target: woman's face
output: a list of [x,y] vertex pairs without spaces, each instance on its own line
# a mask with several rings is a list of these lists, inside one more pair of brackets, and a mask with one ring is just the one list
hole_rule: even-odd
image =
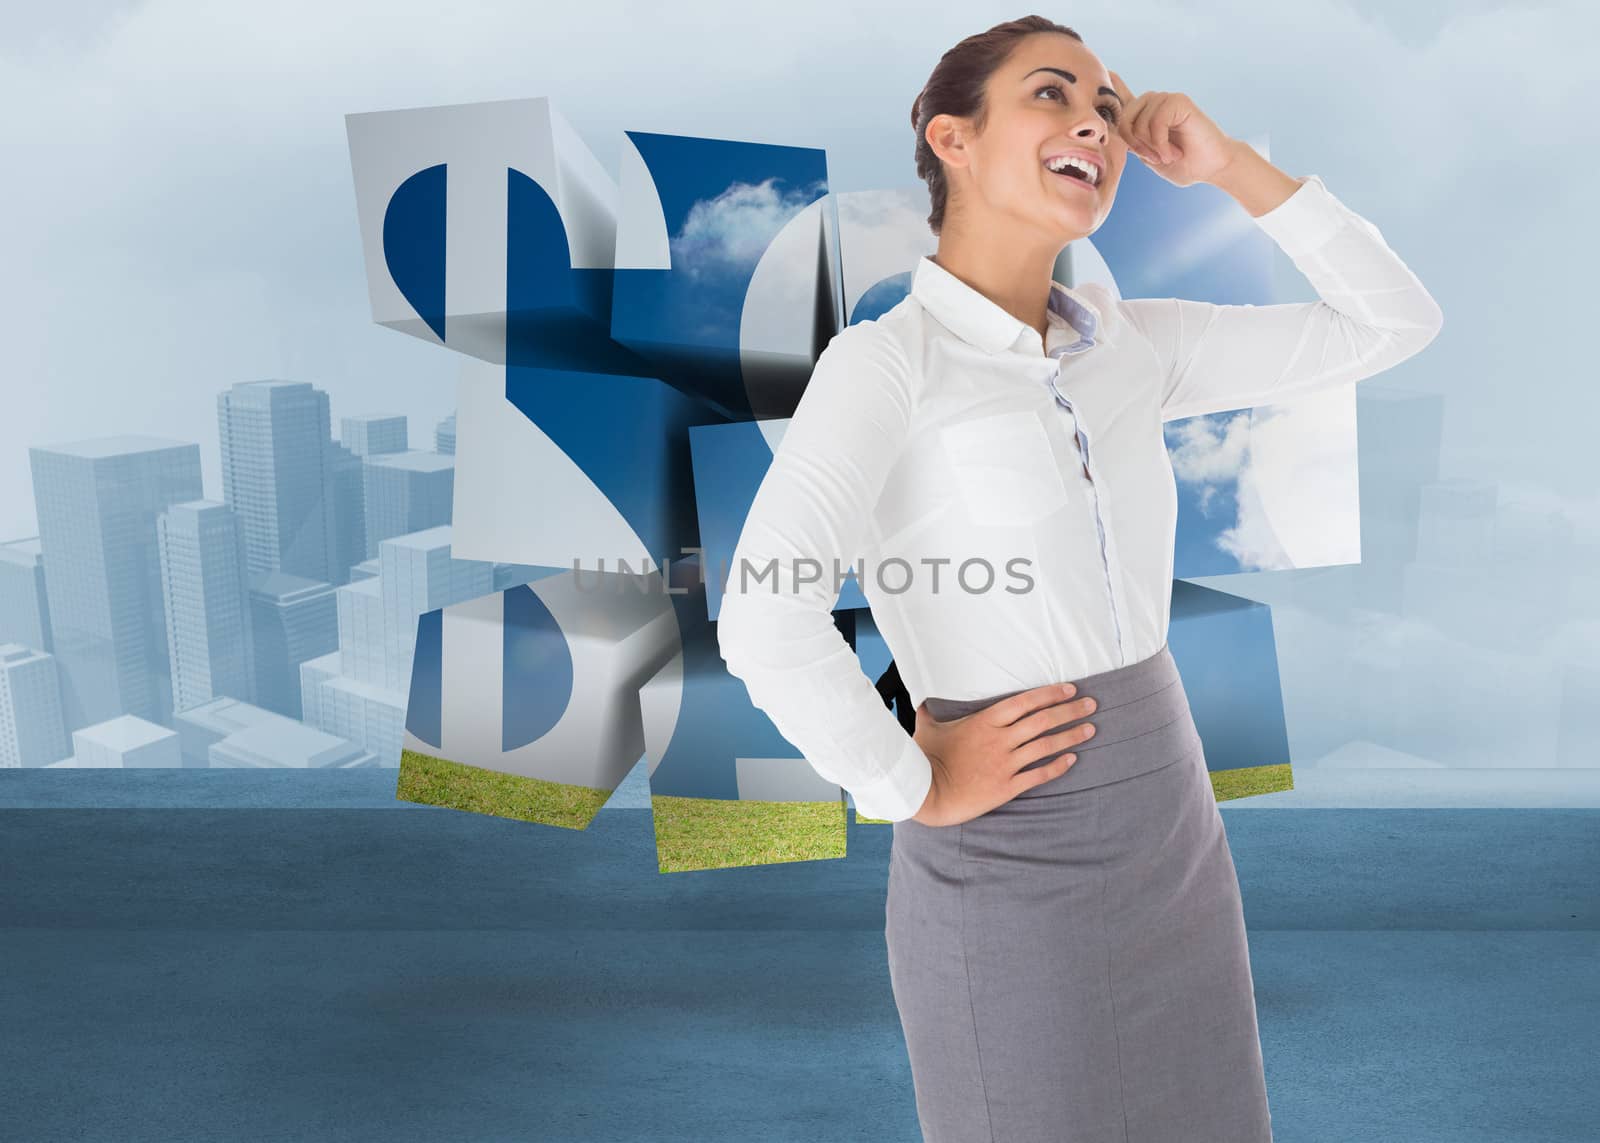
[[[987,121],[981,135],[964,134],[966,169],[949,171],[953,195],[966,199],[959,208],[974,213],[1000,211],[1061,239],[1062,244],[1095,231],[1109,213],[1128,151],[1117,126],[1122,110],[1107,69],[1081,42],[1059,33],[1037,33],[1024,38],[986,83]],[[1056,173],[1050,160],[1074,151],[1099,167],[1098,182],[1090,183],[1075,176],[1083,172]]]

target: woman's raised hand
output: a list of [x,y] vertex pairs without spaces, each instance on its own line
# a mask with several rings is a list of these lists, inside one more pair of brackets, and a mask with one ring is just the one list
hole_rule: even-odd
[[1153,172],[1175,186],[1185,187],[1197,182],[1212,182],[1246,144],[1226,134],[1183,93],[1151,91],[1135,96],[1117,73],[1109,71],[1112,82],[1123,102],[1115,131]]
[[1093,725],[1084,721],[1050,735],[1045,732],[1064,723],[1085,717],[1095,709],[1095,700],[1089,696],[1074,700],[1075,684],[1049,684],[1016,694],[961,718],[940,722],[927,711],[925,702],[917,708],[914,739],[929,758],[934,776],[926,799],[912,819],[927,826],[957,825],[986,813],[1016,797],[1019,793],[1063,774],[1077,759],[1076,753],[1063,754],[1044,765],[1022,772],[1031,763],[1084,741],[1094,733]]

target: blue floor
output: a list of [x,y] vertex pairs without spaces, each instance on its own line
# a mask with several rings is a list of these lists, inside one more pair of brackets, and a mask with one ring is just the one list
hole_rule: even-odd
[[[46,772],[0,771],[0,1134],[16,1141],[297,1140],[918,1141],[910,1077],[887,976],[882,930],[889,827],[852,825],[848,859],[660,876],[650,819],[634,789],[579,833],[394,802],[392,770],[326,774],[211,771]],[[1596,811],[1581,809],[1251,809],[1222,807],[1243,889],[1276,1143],[1524,1143],[1593,1141],[1600,1118],[1600,829]]]

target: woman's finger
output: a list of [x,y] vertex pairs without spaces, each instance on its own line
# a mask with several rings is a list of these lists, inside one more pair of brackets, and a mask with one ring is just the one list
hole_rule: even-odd
[[1155,147],[1150,128],[1151,116],[1159,109],[1161,102],[1161,93],[1146,93],[1140,97],[1141,103],[1130,126],[1130,134],[1142,157],[1146,157],[1150,161],[1159,162],[1163,160]]
[[1171,163],[1178,158],[1178,151],[1173,146],[1173,123],[1178,122],[1178,97],[1166,90],[1162,95],[1162,106],[1156,108],[1150,117],[1150,145],[1161,158],[1163,163]]
[[1172,130],[1185,117],[1181,99],[1175,96],[1166,100],[1151,124],[1151,130],[1164,162],[1172,162],[1178,157],[1176,150],[1171,141]]
[[1120,105],[1117,117],[1117,133],[1134,153],[1142,158],[1146,157],[1141,151],[1139,145],[1132,132],[1133,120],[1145,101],[1142,96],[1135,96],[1121,76],[1115,70],[1109,70],[1109,75],[1114,89],[1120,97]]
[[1119,125],[1118,130],[1130,150],[1147,162],[1151,161],[1147,150],[1135,134],[1134,127],[1134,118],[1144,106],[1141,98],[1133,101],[1127,109],[1127,113]]
[[1126,140],[1127,126],[1140,101],[1115,70],[1108,70],[1113,88],[1119,96],[1119,108],[1117,117],[1119,134],[1123,134]]
[[1170,142],[1170,130],[1174,117],[1175,98],[1169,93],[1163,93],[1162,98],[1147,118],[1146,128],[1152,150],[1157,154],[1159,161],[1165,164],[1173,161],[1176,157]]

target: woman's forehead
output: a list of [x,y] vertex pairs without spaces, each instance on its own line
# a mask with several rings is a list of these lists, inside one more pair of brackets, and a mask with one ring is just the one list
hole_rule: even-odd
[[1090,82],[1091,86],[1110,85],[1109,73],[1099,59],[1084,44],[1060,33],[1039,33],[1028,37],[1019,43],[1000,71],[1018,79],[1024,77],[1035,68],[1049,66],[1060,68],[1073,74],[1079,83]]

